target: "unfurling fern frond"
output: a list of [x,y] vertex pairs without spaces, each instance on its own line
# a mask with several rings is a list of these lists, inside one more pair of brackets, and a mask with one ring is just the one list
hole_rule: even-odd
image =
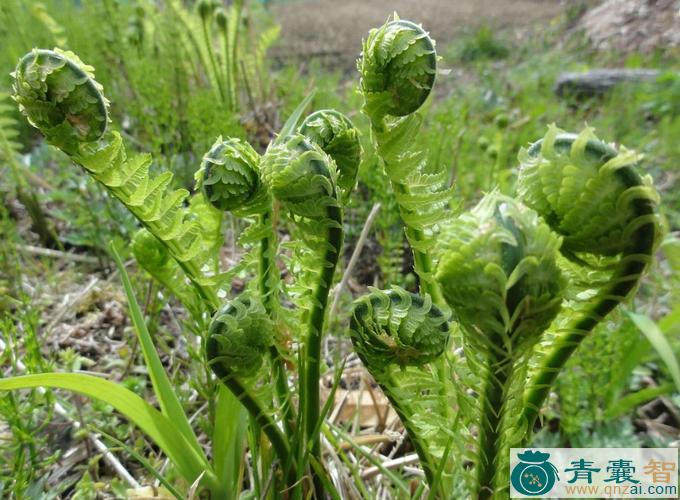
[[271,194],[292,217],[297,235],[307,248],[297,245],[296,250],[304,253],[304,260],[299,260],[302,270],[297,279],[304,292],[298,303],[304,311],[303,319],[307,325],[300,377],[301,399],[305,404],[303,420],[306,440],[311,446],[311,456],[320,461],[320,445],[317,432],[320,408],[319,387],[321,360],[321,342],[324,329],[327,302],[343,243],[343,214],[337,184],[337,170],[334,160],[316,144],[297,134],[272,143],[263,157],[260,170],[262,179]]
[[395,19],[379,28],[371,30],[363,45],[363,50],[358,63],[358,68],[361,75],[361,90],[365,99],[364,112],[376,124],[386,115],[400,117],[410,115],[420,108],[431,92],[437,71],[437,58],[434,42],[421,27],[409,21]]
[[220,379],[232,376],[253,376],[258,372],[273,341],[273,326],[262,305],[256,298],[239,296],[238,298],[227,303],[214,317],[210,325],[206,346],[206,351],[209,365]]
[[345,115],[335,110],[320,110],[309,115],[300,126],[299,132],[317,145],[335,161],[338,172],[337,184],[342,193],[342,198],[346,202],[355,186],[358,170],[362,155],[362,150],[358,130]]
[[417,139],[423,119],[416,112],[423,104],[431,92],[436,75],[437,61],[434,42],[422,28],[410,22],[396,19],[379,28],[372,30],[364,44],[358,67],[361,74],[361,89],[364,99],[363,113],[370,119],[373,139],[393,188],[409,242],[413,250],[415,270],[420,279],[423,292],[431,295],[437,305],[445,305],[433,276],[433,264],[430,254],[438,229],[438,224],[446,218],[452,191],[447,185],[447,173],[427,166],[427,153],[419,147]]
[[167,248],[162,242],[146,229],[142,228],[134,235],[131,246],[133,254],[139,265],[183,303],[195,318],[200,318],[202,312],[194,294],[191,293],[190,287],[186,282],[183,271],[179,265],[171,256]]
[[517,190],[520,198],[540,213],[556,232],[564,236],[563,250],[569,252],[585,252],[597,255],[613,256],[621,253],[631,244],[629,223],[637,217],[637,212],[641,206],[656,202],[656,196],[653,190],[650,177],[641,178],[634,168],[642,156],[624,148],[620,152],[597,139],[592,128],[587,128],[578,135],[566,133],[551,125],[545,138],[520,152],[519,159],[521,164]]
[[562,253],[576,265],[588,267],[596,265],[604,256],[611,271],[610,277],[588,301],[580,306],[569,321],[561,326],[552,344],[542,348],[545,354],[533,376],[526,394],[524,416],[528,424],[532,425],[558,373],[586,335],[634,290],[651,261],[655,247],[659,240],[660,226],[656,212],[658,196],[652,185],[650,176],[640,176],[637,166],[642,156],[623,148],[619,151],[597,139],[592,129],[587,128],[578,135],[565,133],[552,125],[544,138],[519,154],[521,164],[518,182],[519,196],[537,211],[555,231],[563,236]]
[[372,370],[380,371],[393,364],[403,367],[408,366],[422,366],[440,357],[446,348],[450,334],[445,315],[432,303],[431,298],[410,293],[398,287],[385,291],[373,289],[371,293],[355,301],[350,328],[353,343],[357,352],[367,366]]
[[444,353],[449,343],[450,331],[446,315],[433,304],[431,298],[410,293],[398,287],[387,290],[371,289],[370,293],[356,300],[353,307],[350,325],[350,335],[355,349],[362,361],[391,401],[420,457],[421,462],[430,482],[434,477],[448,440],[451,423],[448,419],[450,401],[440,392],[440,388],[446,385],[446,381],[441,379],[435,365],[444,362]]
[[218,3],[214,0],[199,0],[196,4],[197,11],[202,20],[206,21],[210,19],[218,7]]
[[21,59],[14,73],[13,97],[18,102],[20,109],[32,125],[40,130],[50,143],[68,153],[74,153],[81,143],[97,141],[105,134],[108,121],[108,101],[103,95],[102,86],[94,80],[94,68],[86,65],[74,54],[55,48],[54,50],[34,49]]
[[534,211],[503,195],[492,193],[481,200],[474,209],[451,222],[440,234],[439,251],[440,256],[436,277],[441,286],[445,298],[467,335],[484,338],[493,345],[499,344],[509,349],[543,332],[559,312],[565,283],[556,261],[561,241]]
[[557,263],[561,241],[534,211],[505,196],[494,193],[488,195],[471,211],[460,216],[442,231],[439,262],[436,276],[448,304],[463,330],[468,371],[482,377],[477,386],[469,377],[461,376],[468,387],[474,389],[480,396],[474,403],[475,411],[467,416],[469,425],[477,425],[478,438],[471,443],[477,450],[475,462],[479,498],[487,498],[508,487],[509,449],[526,428],[519,419],[527,361],[534,345],[559,312],[564,292],[565,282]]
[[102,93],[102,86],[95,81],[92,68],[83,64],[73,53],[35,49],[21,60],[14,74],[14,97],[31,123],[43,133],[50,144],[59,147],[126,206],[155,237],[162,241],[195,286],[198,293],[215,309],[218,304],[217,295],[218,281],[215,275],[213,237],[204,233],[203,226],[183,204],[189,194],[185,189],[174,190],[168,189],[173,175],[168,171],[154,178],[148,173],[152,158],[146,153],[129,158],[121,137],[117,132],[107,132],[108,102]]
[[88,143],[81,145],[79,152],[71,155],[72,159],[87,170],[93,178],[103,185],[130,210],[151,233],[166,244],[172,256],[183,269],[205,300],[214,307],[218,303],[216,295],[219,279],[214,273],[214,256],[213,237],[206,239],[201,222],[183,205],[189,194],[185,189],[171,190],[169,186],[172,180],[172,173],[166,172],[154,178],[149,174],[152,159],[147,153],[128,158],[121,136],[114,132],[98,143]]
[[224,140],[220,136],[211,148],[204,156],[200,168],[196,174],[197,188],[201,189],[208,201],[217,209],[223,211],[234,211],[246,214],[256,201],[262,201],[266,194],[261,184],[258,173],[260,158],[256,151],[247,143],[238,139],[230,138]]
[[323,303],[317,296],[319,284],[323,281],[324,287],[330,287],[342,244],[342,210],[338,199],[335,162],[319,146],[300,135],[295,135],[279,144],[272,143],[262,159],[260,171],[263,182],[272,195],[291,216],[294,223],[291,228],[293,232],[292,252],[294,256],[292,272],[297,274],[294,291],[297,304],[305,311],[312,311]]
[[261,166],[262,179],[271,193],[292,215],[312,220],[327,220],[329,207],[337,206],[336,179],[337,175],[335,163],[321,148],[301,135],[294,135],[281,144],[272,144],[265,154]]
[[257,422],[261,429],[268,437],[282,462],[284,469],[292,471],[294,465],[290,460],[290,448],[281,431],[271,415],[271,411],[258,395],[253,379],[258,373],[262,373],[261,368],[272,344],[274,327],[263,306],[257,298],[241,295],[225,304],[213,317],[210,324],[206,344],[206,354],[208,365],[220,381],[235,394]]

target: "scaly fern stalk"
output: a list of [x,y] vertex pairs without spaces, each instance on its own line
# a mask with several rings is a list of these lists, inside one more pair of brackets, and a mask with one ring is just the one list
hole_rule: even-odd
[[477,497],[489,498],[508,487],[506,469],[509,453],[507,434],[518,425],[507,411],[506,402],[512,401],[514,363],[525,357],[559,311],[565,283],[557,263],[558,249],[561,241],[539,217],[536,213],[507,197],[494,193],[488,195],[470,212],[453,221],[441,232],[440,259],[436,275],[446,299],[462,328],[471,370],[481,371],[486,376],[480,392],[476,466],[477,470]]
[[[279,304],[279,296],[278,269],[276,265],[276,238],[273,231],[268,231],[267,235],[263,236],[260,241],[258,261],[258,289],[266,310],[270,318],[276,321]],[[284,368],[283,357],[274,343],[270,349],[277,395],[283,417],[284,424],[287,431],[292,433],[292,426],[295,419],[288,382],[288,377]],[[261,215],[260,225],[271,228],[272,221],[270,209]],[[279,340],[278,344],[283,350],[283,342]]]
[[659,240],[659,223],[656,213],[658,195],[652,186],[650,177],[641,177],[636,168],[641,156],[622,148],[620,152],[597,139],[592,129],[587,128],[578,135],[567,134],[552,125],[545,138],[520,153],[521,168],[517,186],[520,197],[539,212],[556,232],[563,235],[564,241],[561,251],[566,256],[582,263],[588,255],[617,257],[617,261],[609,281],[560,334],[529,383],[525,399],[524,417],[530,432],[546,397],[559,372],[584,338],[619,304],[625,300],[636,287],[652,259],[654,250]]
[[416,147],[416,142],[422,119],[416,112],[423,105],[433,87],[437,69],[437,58],[434,42],[421,27],[408,21],[399,20],[396,16],[394,20],[377,29],[372,29],[364,43],[358,66],[361,76],[361,90],[364,97],[363,113],[370,119],[373,139],[395,193],[407,237],[413,250],[416,271],[421,281],[421,291],[432,296],[435,303],[440,305],[444,304],[439,288],[433,278],[433,265],[429,252],[433,243],[433,232],[435,225],[443,219],[451,191],[445,187],[445,173],[433,174],[426,169],[426,153]]

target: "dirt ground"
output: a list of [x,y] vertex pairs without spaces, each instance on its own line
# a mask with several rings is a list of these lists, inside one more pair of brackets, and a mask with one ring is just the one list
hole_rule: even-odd
[[564,8],[564,1],[558,0],[343,0],[299,0],[273,6],[274,14],[282,26],[282,40],[271,54],[276,57],[286,58],[296,54],[302,57],[317,56],[333,58],[337,62],[352,62],[361,49],[360,41],[371,27],[379,26],[395,11],[402,17],[422,24],[430,32],[434,39],[442,43],[448,42],[463,31],[485,24],[500,28],[518,27],[522,28],[549,21]]

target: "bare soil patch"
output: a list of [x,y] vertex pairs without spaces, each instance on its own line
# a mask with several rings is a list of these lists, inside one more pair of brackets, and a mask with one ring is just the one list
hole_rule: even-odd
[[548,21],[563,9],[561,0],[389,0],[302,0],[274,6],[273,13],[282,26],[282,40],[271,53],[274,57],[318,57],[331,58],[337,64],[351,64],[361,50],[360,41],[370,29],[383,23],[396,11],[400,16],[422,24],[440,44],[450,42],[455,36],[484,24],[499,28],[529,27]]

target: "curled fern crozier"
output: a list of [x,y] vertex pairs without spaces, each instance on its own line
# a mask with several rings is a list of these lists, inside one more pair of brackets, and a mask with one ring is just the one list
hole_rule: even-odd
[[281,202],[284,207],[294,215],[311,219],[324,219],[328,217],[328,206],[337,205],[336,176],[337,176],[335,162],[320,147],[303,136],[298,134],[290,137],[280,144],[273,143],[263,157],[260,170],[263,181],[273,196]]
[[600,141],[588,127],[579,134],[568,134],[551,125],[544,139],[519,153],[521,165],[518,186],[519,195],[542,216],[565,239],[561,251],[576,264],[611,269],[610,278],[574,315],[564,326],[541,360],[531,379],[526,393],[523,416],[530,430],[559,372],[582,341],[606,316],[633,292],[651,262],[660,234],[660,224],[656,211],[658,196],[649,176],[642,176],[638,170],[641,156],[622,147],[618,150]]
[[442,355],[448,343],[450,332],[446,317],[433,303],[429,296],[424,297],[406,291],[398,287],[383,291],[372,288],[371,293],[356,300],[353,306],[350,327],[350,334],[356,351],[370,370],[378,370],[390,364],[401,366],[420,366],[430,362]]
[[521,339],[538,335],[545,330],[560,310],[565,282],[557,263],[561,241],[534,211],[508,197],[493,193],[484,197],[474,209],[451,222],[441,233],[438,244],[439,261],[436,275],[445,299],[466,331],[471,335],[481,335],[505,342],[511,340],[516,344]]
[[396,116],[407,116],[420,108],[429,95],[433,87],[437,70],[437,58],[434,42],[422,27],[409,21],[396,19],[379,28],[370,30],[368,37],[364,42],[361,56],[358,62],[358,68],[361,75],[361,89],[365,99],[365,113],[372,118],[380,118],[387,115]]
[[450,330],[446,315],[433,304],[430,297],[413,294],[399,287],[393,287],[388,290],[371,289],[370,293],[356,300],[353,306],[350,324],[350,334],[355,350],[364,364],[388,398],[403,424],[417,452],[428,480],[431,485],[441,461],[446,460],[444,476],[449,477],[447,473],[449,462],[445,456],[451,423],[449,419],[450,405],[447,379],[441,378],[442,368],[446,362],[444,354],[449,344]]
[[335,161],[338,173],[337,184],[345,200],[350,196],[355,184],[362,153],[358,130],[347,116],[335,110],[319,110],[309,115],[300,126],[299,132],[317,145]]
[[204,155],[200,168],[196,174],[197,187],[201,189],[208,201],[217,209],[223,211],[233,211],[239,209],[246,209],[262,192],[258,171],[260,158],[256,151],[248,143],[235,138],[229,138],[225,140],[219,137],[209,151]]
[[54,50],[34,49],[20,60],[14,73],[13,96],[19,105],[21,111],[33,126],[39,129],[51,144],[68,152],[76,151],[79,144],[95,141],[102,137],[106,131],[108,120],[108,100],[104,97],[102,87],[94,78],[94,68],[83,63],[74,53],[55,48]]
[[258,372],[269,349],[273,342],[273,326],[262,304],[256,298],[240,296],[230,301],[217,312],[210,323],[208,335],[206,342],[206,352],[209,366],[220,380],[234,376],[245,377],[252,376]]
[[638,217],[638,206],[641,202],[654,204],[656,197],[649,177],[641,177],[634,168],[642,156],[624,148],[619,151],[598,139],[591,128],[586,128],[579,134],[570,134],[551,126],[545,137],[519,153],[520,167],[517,189],[520,199],[539,213],[564,239],[562,250],[569,252],[585,252],[597,255],[610,256],[623,252],[630,244],[631,222]]
[[225,304],[213,317],[210,324],[205,346],[208,365],[220,382],[224,384],[239,400],[250,413],[272,444],[287,473],[295,475],[294,466],[291,460],[289,443],[271,416],[270,411],[258,396],[253,383],[273,342],[273,325],[264,308],[257,298],[241,295]]
[[134,236],[132,242],[132,249],[136,259],[141,263],[143,262],[145,268],[152,269],[163,269],[167,264],[170,258],[167,247],[163,244],[151,233],[145,229],[140,229]]

